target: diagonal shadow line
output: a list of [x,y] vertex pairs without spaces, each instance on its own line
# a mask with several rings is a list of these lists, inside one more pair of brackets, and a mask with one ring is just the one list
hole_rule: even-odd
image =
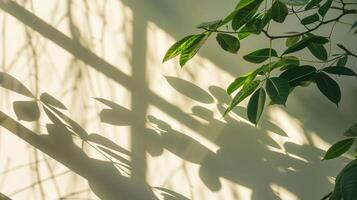
[[[113,65],[104,60],[91,51],[72,39],[24,8],[12,0],[0,0],[0,8],[34,30],[43,36],[56,44],[85,63],[114,81],[131,90],[137,86],[137,83],[130,77],[119,70]],[[169,115],[171,116],[191,129],[197,131],[201,125],[199,121],[183,112],[182,110],[168,102],[147,88],[144,89],[147,90],[143,92],[150,103]]]
[[0,199],[3,200],[10,200],[12,199],[8,197],[0,192]]

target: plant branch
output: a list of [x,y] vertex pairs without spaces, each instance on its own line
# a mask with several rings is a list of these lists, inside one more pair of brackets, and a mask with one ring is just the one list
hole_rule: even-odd
[[357,55],[353,53],[341,44],[337,44],[337,46],[341,49],[346,52],[347,55],[349,55],[353,56],[357,58]]
[[322,198],[321,200],[327,200],[332,194],[332,192],[329,193]]
[[313,31],[318,29],[320,27],[326,24],[328,24],[332,22],[338,21],[344,16],[350,14],[357,14],[357,10],[353,9],[351,10],[346,10],[337,17],[329,20],[320,22],[318,25],[311,29],[307,31],[301,32],[296,34],[288,35],[282,35],[276,36],[270,35],[267,31],[263,30],[262,31],[266,36],[267,37],[273,40],[276,39],[287,38],[301,36],[305,34]]

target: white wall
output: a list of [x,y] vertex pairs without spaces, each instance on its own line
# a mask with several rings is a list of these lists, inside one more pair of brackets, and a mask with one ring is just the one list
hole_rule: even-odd
[[[46,22],[92,51],[101,58],[100,62],[85,55],[86,63],[73,56],[73,52],[83,52],[74,45],[72,54],[55,43],[62,40],[41,35],[21,23],[7,12],[0,11],[0,53],[1,71],[11,74],[38,95],[45,91],[60,99],[68,108],[67,114],[89,132],[101,134],[131,152],[138,160],[132,160],[133,176],[145,176],[150,186],[168,188],[190,199],[208,200],[221,199],[319,199],[333,189],[333,178],[344,165],[350,160],[351,156],[330,161],[320,161],[329,146],[341,138],[343,131],[356,121],[357,91],[355,78],[336,78],[342,89],[342,100],[338,108],[326,99],[313,84],[307,88],[299,88],[290,96],[286,107],[272,106],[265,111],[259,126],[255,127],[247,121],[245,111],[246,101],[230,115],[222,120],[221,114],[230,99],[223,90],[234,78],[256,67],[242,60],[242,56],[257,48],[268,46],[267,41],[261,37],[255,37],[242,42],[239,55],[230,55],[220,50],[213,38],[184,69],[180,69],[177,59],[161,64],[164,53],[172,43],[186,35],[197,32],[193,27],[201,22],[222,17],[232,9],[235,1],[193,0],[109,0],[59,1],[33,0],[31,1],[16,1]],[[56,199],[63,197],[86,199],[99,199],[90,190],[86,181],[59,163],[33,148],[10,132],[0,128],[0,192],[16,199]],[[11,103],[16,100],[26,100],[25,97],[0,89],[0,110],[16,119]],[[345,25],[338,24],[336,29],[340,33],[332,38],[351,48],[356,44]],[[101,97],[112,101],[126,108],[108,116],[101,111],[108,108],[92,98]],[[49,121],[43,112],[39,123],[20,122],[39,134],[46,134],[45,126]],[[275,32],[293,30],[297,22],[291,18],[288,28],[283,29],[274,23],[273,28]],[[84,150],[93,157],[104,159],[90,145],[84,145]],[[350,59],[348,65],[357,70],[354,61]],[[282,51],[282,45],[276,42],[275,48]],[[101,122],[100,115],[105,122],[111,121],[114,125]],[[39,31],[46,32],[47,28]]]

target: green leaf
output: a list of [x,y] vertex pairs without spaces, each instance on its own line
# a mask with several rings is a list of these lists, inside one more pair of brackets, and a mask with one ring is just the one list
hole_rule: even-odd
[[265,90],[262,88],[260,88],[253,94],[249,101],[247,108],[247,114],[249,121],[253,123],[253,124],[257,124],[261,116],[264,109],[266,96]]
[[223,20],[213,20],[215,21],[205,22],[204,22],[196,26],[196,28],[203,29],[216,30],[219,26],[222,21]]
[[270,72],[274,69],[273,68],[276,64],[276,62],[273,62],[265,64],[258,68],[259,70],[258,74],[260,75],[264,75],[265,73]]
[[338,61],[336,65],[339,66],[344,67],[346,64],[348,60],[348,56],[346,54],[345,56],[341,57]]
[[198,35],[189,35],[172,45],[166,53],[164,57],[163,62],[164,62],[177,56],[190,44],[194,40],[198,37],[200,36]]
[[322,72],[320,72],[315,75],[314,80],[317,84],[318,89],[331,101],[337,105],[337,106],[341,99],[341,93],[339,85],[331,78],[326,74]]
[[185,65],[193,56],[195,56],[204,43],[208,38],[210,34],[206,33],[202,33],[204,34],[197,35],[191,40],[190,41],[184,49],[183,48],[180,57],[180,65],[181,67]]
[[36,101],[16,101],[13,103],[13,107],[18,120],[30,121],[35,121],[39,119],[40,115],[40,111],[38,105]]
[[272,18],[272,9],[269,9],[264,15],[261,22],[260,27],[260,29],[266,28],[264,27],[269,23]]
[[52,96],[47,93],[42,93],[40,96],[40,100],[44,103],[61,109],[67,110],[66,106],[61,102]]
[[280,60],[270,63],[266,64],[262,66],[260,72],[257,74],[262,75],[266,73],[266,72],[270,72],[277,68],[285,68],[290,65],[298,66],[299,64],[300,63],[298,58],[294,56],[284,56],[286,57],[282,57]]
[[330,66],[323,69],[323,71],[324,71],[331,74],[341,75],[350,76],[356,76],[357,74],[352,70],[350,68],[338,66]]
[[336,178],[334,191],[330,197],[330,200],[342,200],[340,199],[347,200],[355,200],[356,195],[357,179],[357,159],[355,159],[345,166],[341,171]]
[[314,76],[316,72],[316,68],[313,67],[308,65],[303,65],[305,66],[295,67],[288,69],[281,74],[280,77],[283,78],[288,81],[290,86],[293,87],[295,87],[301,84],[302,82],[311,80]]
[[247,28],[245,26],[241,29],[240,30],[238,33],[238,36],[239,40],[242,40],[252,34],[247,30]]
[[336,143],[329,148],[324,157],[323,160],[329,160],[340,156],[349,150],[352,145],[353,144],[355,140],[354,138],[349,138],[351,139],[345,139]]
[[357,166],[354,166],[354,168],[344,172],[340,179],[341,183],[341,187],[342,199],[345,200],[355,200],[357,196]]
[[261,63],[269,59],[269,56],[273,57],[277,57],[278,56],[276,51],[273,49],[267,48],[263,48],[265,49],[260,49],[249,54],[244,56],[243,58],[247,61],[254,63]]
[[319,5],[319,2],[320,4],[322,0],[310,0],[310,2],[305,6],[305,10],[308,10],[315,7]]
[[273,5],[272,6],[272,14],[271,18],[275,21],[279,23],[280,23],[284,22],[288,14],[288,9],[286,5],[279,1],[275,1]]
[[281,65],[288,65],[292,64],[296,65],[300,65],[300,62],[298,57],[294,56],[283,56],[285,57],[280,57],[282,58],[278,61],[281,62]]
[[319,15],[315,13],[316,14],[313,14],[304,18],[301,20],[301,24],[306,25],[314,23],[320,20]]
[[350,137],[357,137],[357,123],[356,123],[348,129],[344,134],[345,136]]
[[286,39],[286,41],[285,45],[288,47],[290,47],[294,45],[300,40],[300,36],[294,36],[296,37],[291,37]]
[[307,4],[308,0],[278,0],[287,5],[296,6],[301,6]]
[[253,0],[240,0],[237,5],[236,4],[235,10],[238,10],[242,8],[247,6],[252,3]]
[[309,51],[318,59],[321,60],[327,60],[328,58],[328,54],[326,50],[322,44],[312,43],[311,42],[308,46]]
[[328,0],[319,8],[318,13],[323,17],[324,17],[330,8],[332,4],[333,0]]
[[0,72],[0,87],[2,87],[4,88],[31,98],[34,98],[34,96],[30,91],[30,90],[25,87],[21,82],[12,76],[6,73],[2,72]]
[[219,44],[223,50],[227,51],[231,53],[237,53],[240,47],[240,43],[238,39],[235,37],[231,35],[222,33],[218,33],[216,39]]
[[233,30],[237,30],[249,21],[253,17],[263,0],[250,0],[248,1],[244,1],[244,3],[238,5],[236,9],[233,14],[232,22],[232,26]]
[[247,78],[247,76],[242,76],[244,77],[239,77],[229,85],[227,89],[227,93],[230,95],[235,91],[241,87],[245,82]]
[[280,71],[286,71],[286,70],[299,67],[299,65],[293,64],[286,64],[288,65],[284,65],[284,66],[280,68]]
[[273,104],[285,105],[289,94],[290,86],[288,81],[282,78],[278,77],[275,77],[267,79],[266,85],[266,89],[269,96]]
[[253,93],[259,85],[261,81],[260,80],[256,80],[254,81],[253,81],[249,84],[243,87],[237,94],[233,99],[226,111],[225,110],[224,116],[228,113],[236,106],[241,102],[247,97]]
[[257,17],[255,18],[254,18],[245,24],[244,28],[251,33],[256,34],[260,34],[262,28],[261,27],[262,19],[260,19],[261,18]]
[[324,44],[328,42],[329,40],[327,38],[320,36],[309,36],[304,38],[292,46],[287,49],[282,55],[289,54],[300,50],[306,48],[309,44],[313,43],[320,44]]

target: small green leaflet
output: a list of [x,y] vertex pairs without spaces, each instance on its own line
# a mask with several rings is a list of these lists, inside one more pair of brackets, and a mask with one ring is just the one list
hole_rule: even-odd
[[292,46],[287,49],[282,55],[284,55],[292,53],[300,50],[305,48],[306,47],[310,44],[312,43],[323,44],[327,43],[329,40],[327,38],[320,36],[316,36],[312,35],[314,36],[309,36],[304,38]]
[[164,57],[163,62],[164,62],[177,56],[180,55],[180,65],[182,66],[195,55],[202,46],[209,36],[211,34],[207,32],[201,34],[195,35],[191,35],[184,38],[172,45],[166,53]]
[[227,51],[231,53],[237,53],[240,47],[240,43],[238,39],[235,37],[231,35],[222,33],[218,33],[216,39],[219,44],[223,50]]
[[185,65],[187,61],[189,61],[192,57],[196,55],[196,54],[208,38],[210,34],[209,33],[205,33],[203,34],[197,35],[197,37],[196,37],[187,44],[187,47],[183,48],[180,57],[180,65],[181,67]]
[[280,60],[270,63],[266,64],[262,66],[260,72],[257,74],[262,75],[267,72],[270,72],[277,68],[281,68],[282,69],[289,65],[294,65],[298,66],[299,64],[300,63],[298,58],[294,56],[284,56],[286,57],[282,57]]
[[269,23],[272,18],[272,9],[269,9],[264,15],[261,22],[260,27],[261,29],[265,28],[265,26]]
[[240,30],[238,34],[239,41],[240,40],[242,40],[250,35],[252,34],[247,30],[247,29],[245,26],[241,29]]
[[319,2],[320,4],[322,0],[310,0],[310,2],[305,6],[305,10],[308,10],[315,7],[319,5]]
[[261,81],[259,80],[255,80],[248,85],[242,88],[233,99],[231,103],[227,109],[224,114],[224,116],[228,113],[236,106],[247,97],[254,92],[259,85]]
[[277,57],[278,55],[276,51],[276,50],[268,48],[263,48],[265,49],[260,49],[253,52],[247,55],[243,56],[243,58],[247,61],[254,63],[261,63],[267,60],[270,56],[273,57]]
[[223,21],[221,20],[214,20],[216,21],[204,22],[196,26],[196,28],[203,29],[215,30],[216,29],[221,25],[219,24]]
[[232,22],[232,26],[233,30],[237,30],[245,24],[253,17],[263,0],[252,0],[248,1],[243,1],[246,3],[238,4],[238,5],[236,9],[233,14]]
[[294,45],[300,40],[300,36],[296,36],[294,37],[290,37],[286,39],[286,44],[285,42],[286,47],[290,47]]
[[315,75],[314,80],[316,83],[318,88],[327,98],[338,106],[339,101],[340,103],[341,97],[341,93],[339,85],[331,78],[326,74],[324,72],[320,72]]
[[276,22],[280,23],[284,22],[288,14],[288,10],[287,6],[283,3],[279,1],[275,1],[273,5],[272,6],[272,13],[271,18]]
[[251,33],[255,34],[259,34],[260,33],[262,29],[261,27],[262,21],[263,20],[258,17],[256,17],[247,22],[245,26],[244,27],[245,29]]
[[282,78],[278,77],[275,77],[267,79],[266,85],[266,89],[269,96],[273,104],[285,105],[289,94],[290,87],[288,81]]
[[301,84],[302,82],[311,80],[314,76],[316,72],[316,68],[313,67],[308,65],[303,65],[305,66],[293,67],[288,69],[281,74],[280,77],[283,78],[289,82],[290,87],[295,87]]
[[328,73],[338,75],[353,76],[357,76],[357,74],[351,69],[346,67],[336,66],[330,66],[325,68],[324,67],[323,71]]
[[328,0],[319,8],[318,13],[323,17],[324,17],[330,8],[332,4],[333,0]]
[[257,124],[263,112],[265,104],[266,94],[263,88],[260,88],[252,95],[249,101],[247,108],[247,114],[249,121],[253,123],[253,124]]
[[195,38],[199,37],[199,35],[189,35],[172,45],[166,53],[164,57],[163,62],[164,62],[177,56],[191,43]]
[[296,6],[301,6],[307,4],[308,0],[278,0],[281,2],[287,5]]
[[349,138],[351,139],[345,139],[336,143],[329,148],[324,157],[323,160],[329,160],[340,156],[349,150],[352,145],[353,144],[355,140],[354,138]]
[[248,76],[247,74],[247,76],[239,77],[229,85],[227,89],[227,93],[230,95],[236,90],[242,86],[245,82]]
[[301,20],[301,24],[306,25],[307,25],[311,24],[320,20],[319,15],[315,13],[316,14],[313,14],[304,18]]
[[317,59],[322,60],[324,61],[328,59],[328,54],[325,48],[322,44],[312,43],[311,43],[307,46],[309,50]]

